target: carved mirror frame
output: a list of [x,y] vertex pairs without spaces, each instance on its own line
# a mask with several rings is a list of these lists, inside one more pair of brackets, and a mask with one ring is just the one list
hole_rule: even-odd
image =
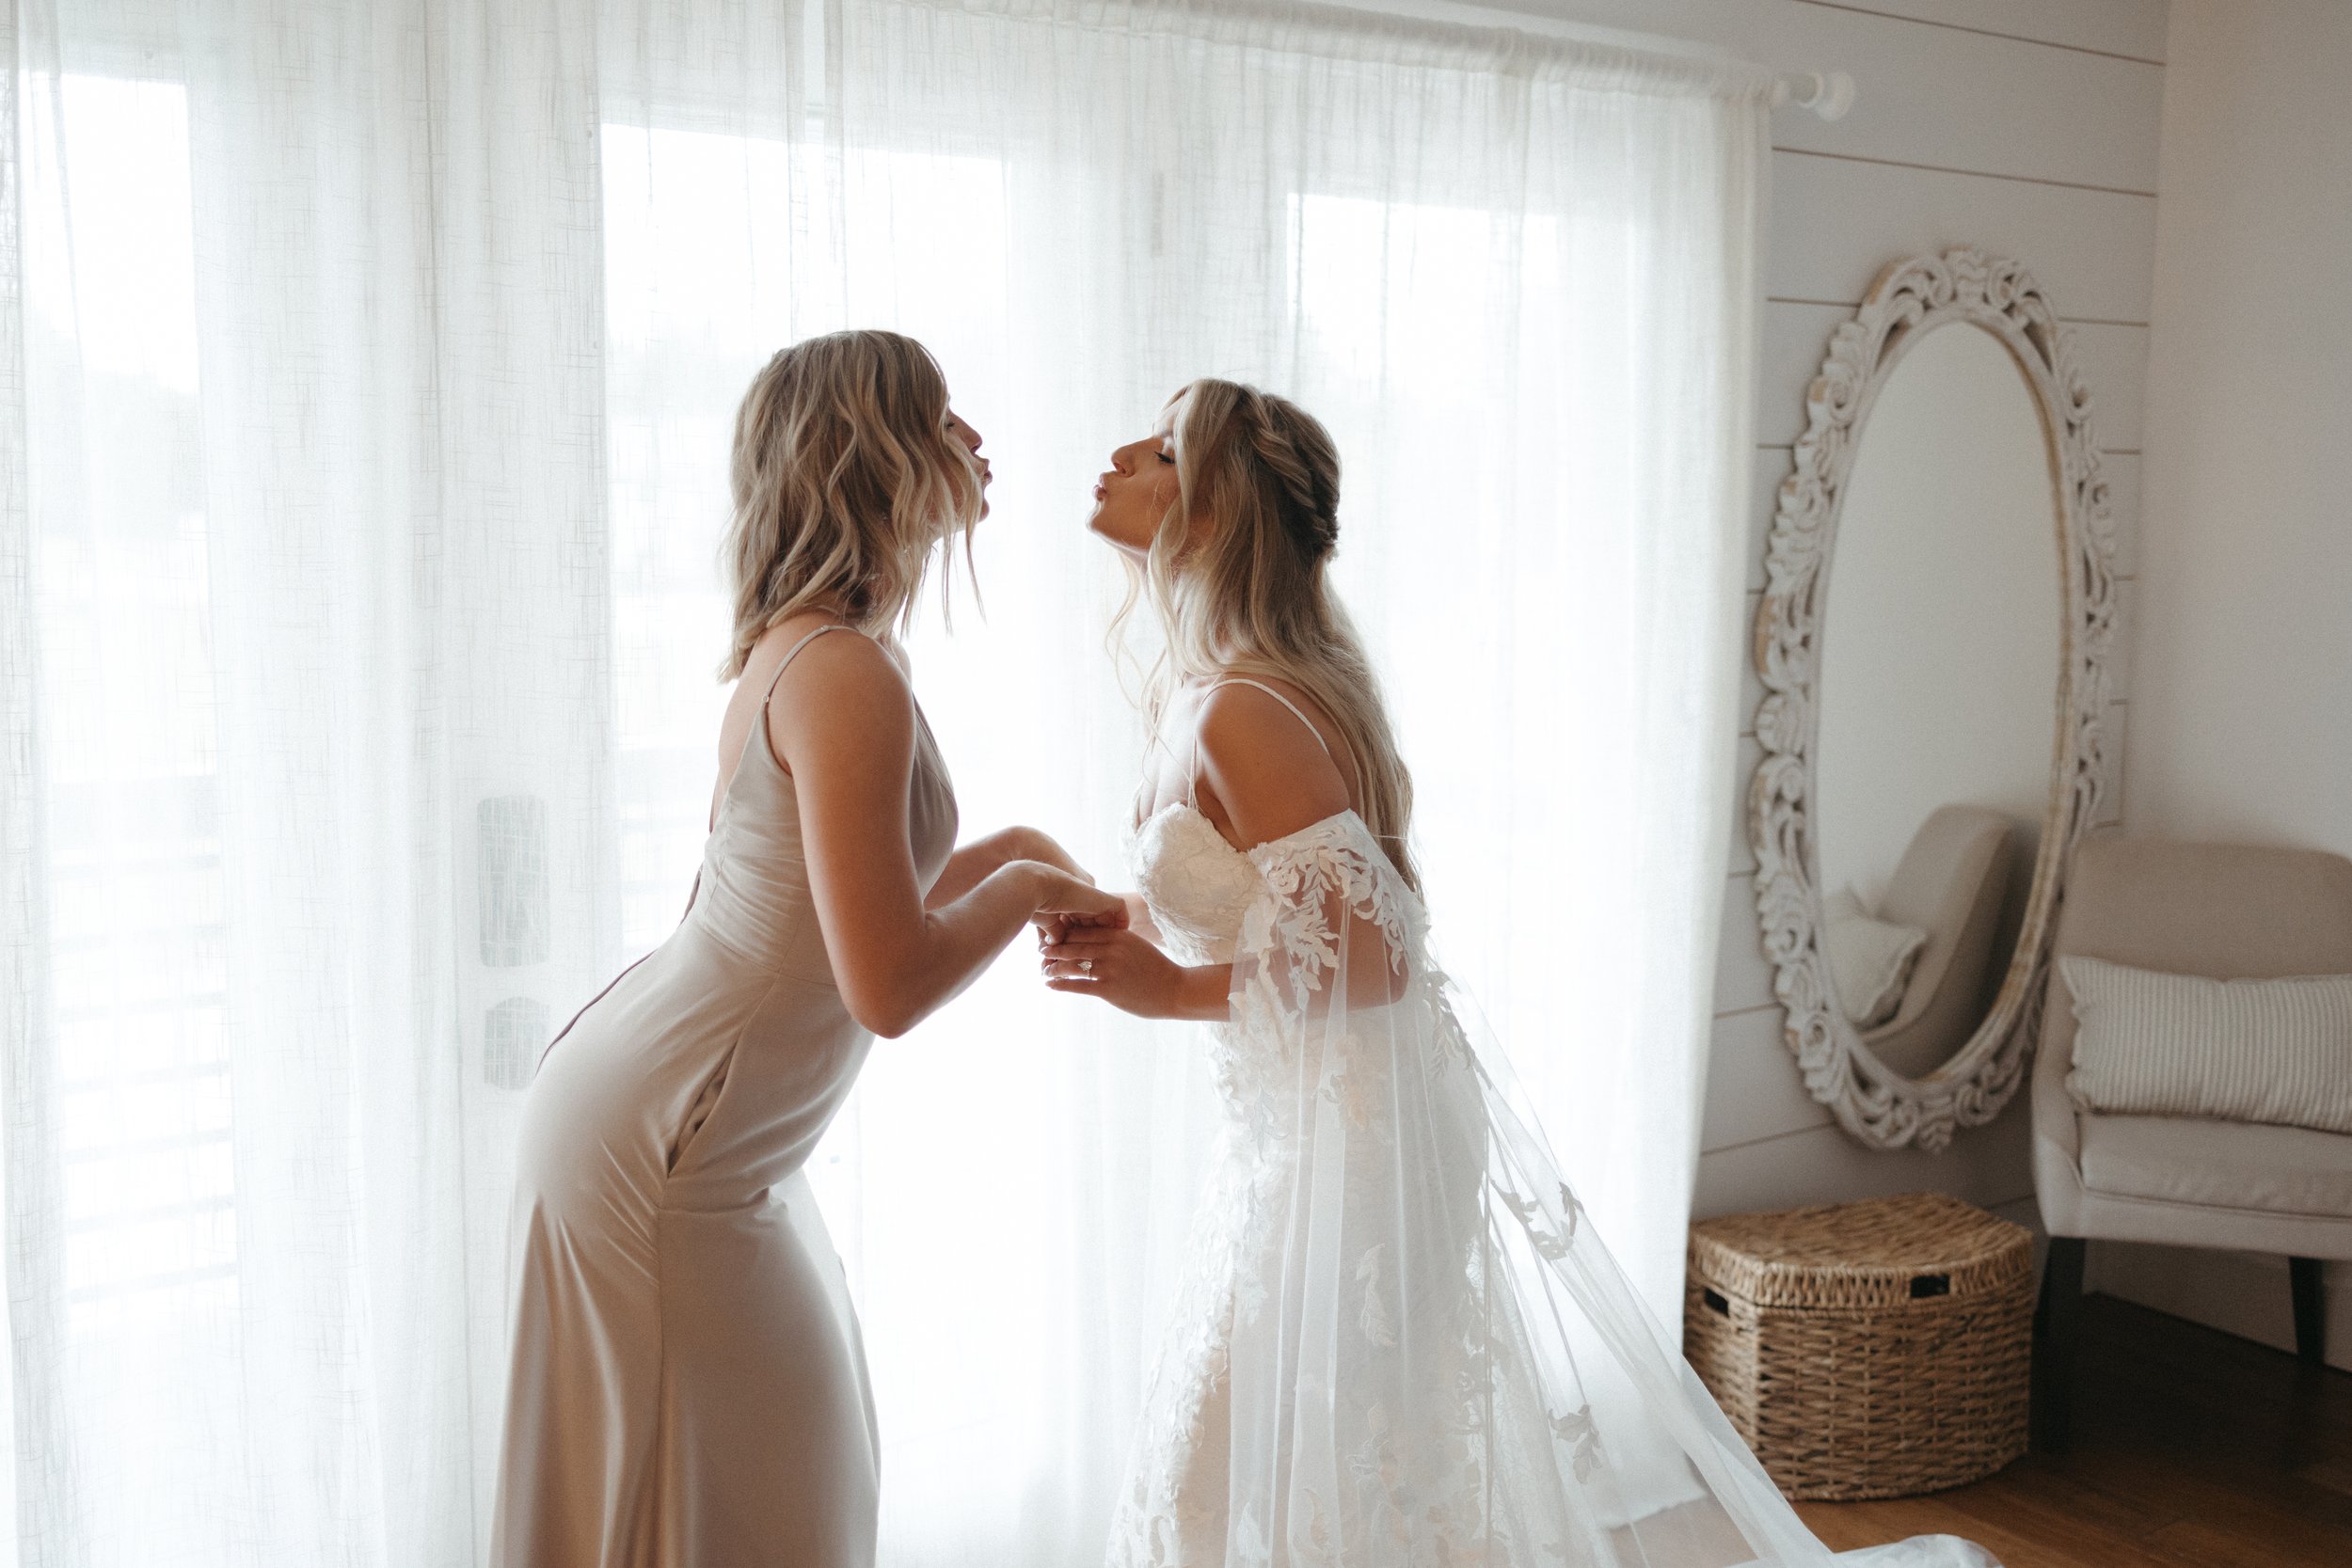
[[[1794,471],[1781,483],[1767,548],[1767,582],[1754,629],[1754,661],[1765,691],[1755,724],[1763,755],[1750,785],[1749,818],[1762,939],[1786,1022],[1785,1036],[1810,1092],[1851,1135],[1875,1148],[1945,1147],[1957,1129],[1991,1121],[2018,1088],[2039,1023],[2052,933],[2068,857],[2106,795],[2108,765],[2103,721],[2115,610],[2113,523],[2090,424],[2091,395],[2075,358],[2074,343],[2034,278],[2017,262],[1965,246],[1896,261],[1883,272],[1851,319],[1838,325],[1806,397],[1807,427],[1794,452]],[[2021,368],[2036,403],[2053,461],[2061,591],[2060,652],[2051,788],[2022,927],[1995,1003],[1963,1047],[1936,1071],[1915,1080],[1879,1061],[1839,1007],[1820,942],[1823,922],[1814,805],[1823,615],[1841,508],[1869,410],[1911,346],[1934,330],[1964,325],[1994,335]]]

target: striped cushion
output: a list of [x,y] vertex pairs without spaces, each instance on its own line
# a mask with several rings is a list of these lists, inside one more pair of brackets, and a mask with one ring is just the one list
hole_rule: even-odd
[[2078,1107],[2095,1112],[2212,1117],[2352,1133],[2352,975],[2221,980],[2146,971],[2081,957],[2061,957],[2058,961],[2079,1024],[2067,1087]]

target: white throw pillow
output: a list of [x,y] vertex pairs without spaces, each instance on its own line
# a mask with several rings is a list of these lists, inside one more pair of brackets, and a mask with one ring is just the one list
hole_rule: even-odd
[[2183,1116],[2309,1128],[2352,1134],[2352,975],[2218,980],[2137,969],[2074,955],[2058,961],[2079,1025],[2067,1088],[2079,1108],[2106,1113]]
[[1884,1022],[1899,1011],[1911,973],[1927,940],[1923,930],[1872,918],[1850,887],[1825,899],[1823,948],[1833,984],[1847,1018],[1863,1029]]

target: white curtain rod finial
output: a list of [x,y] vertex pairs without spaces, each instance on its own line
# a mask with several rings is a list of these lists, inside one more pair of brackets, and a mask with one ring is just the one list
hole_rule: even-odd
[[1824,72],[1811,71],[1785,73],[1775,80],[1772,97],[1772,107],[1793,105],[1810,110],[1825,122],[1842,119],[1854,103],[1855,87],[1852,77],[1843,71]]

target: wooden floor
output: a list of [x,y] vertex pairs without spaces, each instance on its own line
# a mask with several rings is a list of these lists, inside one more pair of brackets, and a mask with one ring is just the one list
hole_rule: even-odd
[[2352,1568],[2352,1373],[2303,1367],[2280,1352],[2105,1296],[2086,1298],[2074,1449],[2065,1455],[2030,1454],[1984,1482],[1930,1497],[1878,1502],[1799,1505],[1805,1521],[1833,1547],[1843,1549],[1920,1533],[1949,1532],[1976,1539],[2010,1568]]

